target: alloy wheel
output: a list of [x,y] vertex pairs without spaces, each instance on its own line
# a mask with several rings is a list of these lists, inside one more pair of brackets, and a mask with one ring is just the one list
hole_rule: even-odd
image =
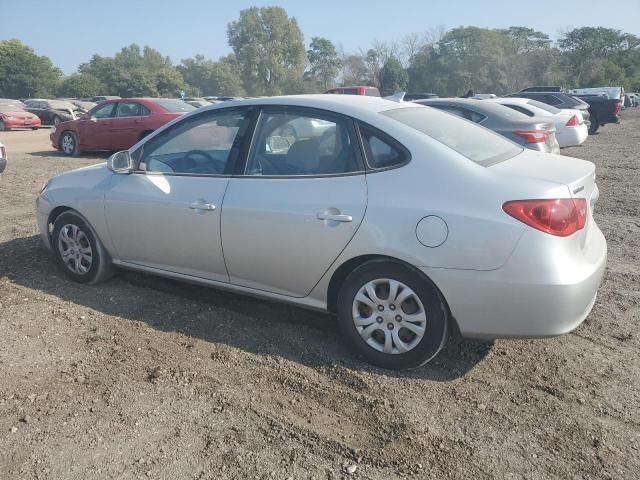
[[61,142],[61,146],[64,153],[68,155],[72,154],[74,150],[75,146],[75,141],[72,135],[68,133],[62,137]]
[[79,275],[84,275],[90,271],[93,261],[93,253],[90,241],[87,236],[77,225],[71,224],[65,224],[60,231],[58,238],[58,250],[62,260],[66,267],[72,272]]

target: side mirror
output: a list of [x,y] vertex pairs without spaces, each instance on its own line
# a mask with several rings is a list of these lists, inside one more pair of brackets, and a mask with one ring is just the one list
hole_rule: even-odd
[[130,156],[129,151],[125,150],[116,153],[110,156],[107,162],[108,168],[115,173],[121,173],[128,174],[133,171],[133,167],[132,160]]

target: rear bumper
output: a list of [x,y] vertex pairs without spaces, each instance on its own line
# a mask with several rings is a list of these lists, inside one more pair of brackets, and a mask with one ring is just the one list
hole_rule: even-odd
[[561,134],[557,134],[556,137],[561,148],[580,145],[587,139],[588,135],[588,126],[585,122],[581,125],[576,127],[566,128]]
[[[443,293],[456,320],[463,336],[485,338],[530,338],[556,336],[569,332],[581,324],[592,309],[605,270],[607,254],[606,240],[594,222],[589,235],[589,244],[580,251],[568,256],[562,247],[541,250],[530,247],[540,242],[539,235],[547,235],[529,228],[506,264],[498,270],[484,271],[422,268],[423,272],[433,280]],[[544,258],[534,252],[545,252]],[[560,244],[567,239],[559,239]],[[548,240],[559,240],[555,237]]]

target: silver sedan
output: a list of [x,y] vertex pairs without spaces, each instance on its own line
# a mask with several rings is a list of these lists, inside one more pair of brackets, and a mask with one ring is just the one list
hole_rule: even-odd
[[[318,95],[233,101],[202,108],[173,121],[127,150],[110,156],[108,162],[55,176],[44,186],[37,201],[37,218],[43,240],[64,272],[74,281],[90,284],[106,280],[116,266],[204,284],[336,313],[345,337],[369,362],[392,369],[415,367],[426,363],[440,351],[454,329],[469,337],[543,337],[568,333],[583,321],[592,308],[606,263],[606,242],[592,215],[598,194],[592,162],[528,150],[480,126],[432,108],[374,98]],[[298,124],[318,125],[286,136],[287,126]]]

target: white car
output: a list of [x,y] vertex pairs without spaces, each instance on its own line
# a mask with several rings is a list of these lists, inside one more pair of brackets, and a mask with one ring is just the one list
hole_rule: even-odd
[[572,109],[558,109],[550,105],[534,100],[526,98],[506,97],[505,98],[486,99],[485,101],[498,103],[530,116],[543,117],[553,117],[556,127],[556,138],[561,148],[580,145],[588,138],[588,126],[584,119],[580,110]]

